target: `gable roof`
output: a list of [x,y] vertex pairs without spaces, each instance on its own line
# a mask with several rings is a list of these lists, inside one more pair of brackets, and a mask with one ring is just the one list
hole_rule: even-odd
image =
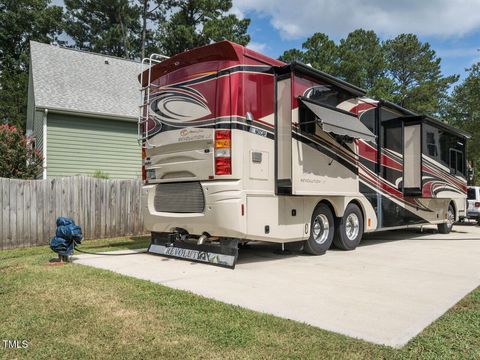
[[142,69],[139,62],[93,53],[30,41],[31,67],[35,108],[75,112],[134,119],[138,116],[138,108],[140,95],[139,84],[137,77]]

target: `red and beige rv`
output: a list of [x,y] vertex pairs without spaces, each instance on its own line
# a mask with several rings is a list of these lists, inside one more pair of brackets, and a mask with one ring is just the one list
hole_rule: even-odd
[[333,244],[339,249],[354,250],[365,233],[435,223],[441,233],[448,233],[456,220],[465,215],[466,193],[466,140],[469,135],[432,117],[419,115],[389,102],[367,98],[364,90],[301,63],[286,64],[230,42],[223,41],[182,53],[151,66],[141,74],[142,100],[139,121],[139,137],[142,147],[143,161],[145,228],[153,234],[149,252],[234,267],[238,254],[237,245],[253,240],[281,243],[304,241],[304,251],[315,255],[324,254]]

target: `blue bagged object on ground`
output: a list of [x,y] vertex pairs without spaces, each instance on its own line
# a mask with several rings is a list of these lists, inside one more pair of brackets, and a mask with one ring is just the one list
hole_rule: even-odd
[[52,238],[50,244],[50,248],[61,256],[71,256],[74,250],[75,244],[80,244],[83,237],[82,230],[80,226],[76,225],[73,219],[65,217],[58,217],[56,221],[57,228],[56,231],[56,236]]
[[78,244],[80,244],[83,237],[82,231],[80,226],[76,225],[67,225],[63,226],[58,226],[56,232],[56,236],[70,241],[74,241]]
[[50,246],[52,250],[60,255],[67,256],[71,256],[73,253],[74,245],[74,241],[69,241],[59,237],[56,236],[51,239]]
[[56,225],[57,227],[62,226],[75,225],[75,223],[73,219],[66,217],[58,217],[56,221]]

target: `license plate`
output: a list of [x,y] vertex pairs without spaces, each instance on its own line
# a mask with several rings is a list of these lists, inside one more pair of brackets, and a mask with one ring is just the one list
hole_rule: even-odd
[[174,246],[170,246],[151,244],[149,250],[150,254],[151,253],[178,258],[217,265],[229,267],[234,267],[235,263],[235,256],[204,251],[183,248]]

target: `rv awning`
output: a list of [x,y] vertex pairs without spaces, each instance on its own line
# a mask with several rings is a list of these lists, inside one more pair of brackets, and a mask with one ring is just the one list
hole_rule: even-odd
[[375,141],[376,137],[365,125],[363,125],[355,115],[348,112],[325,105],[319,103],[304,97],[299,97],[299,100],[320,119],[320,125],[324,131],[343,136],[348,136],[352,138],[359,138],[368,141]]

